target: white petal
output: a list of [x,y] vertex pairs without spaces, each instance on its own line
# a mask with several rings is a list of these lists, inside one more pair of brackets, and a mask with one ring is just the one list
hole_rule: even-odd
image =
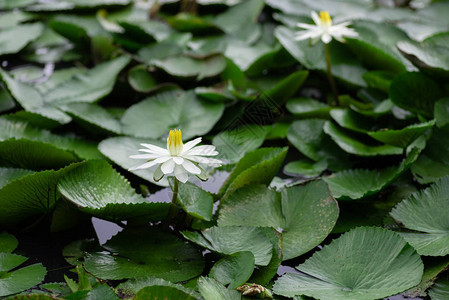
[[326,44],[330,43],[332,39],[332,36],[329,34],[323,34],[321,37],[322,42]]
[[143,146],[147,148],[153,153],[163,154],[167,154],[168,152],[168,150],[154,145],[148,144],[141,144],[141,146]]
[[313,29],[309,30],[302,31],[297,33],[294,39],[297,40],[304,40],[306,39],[319,37],[323,34],[322,33],[321,29]]
[[161,169],[164,174],[168,174],[173,172],[175,167],[175,163],[173,159],[171,159],[163,163]]
[[188,160],[184,160],[184,163],[182,165],[185,169],[187,171],[193,174],[197,174],[195,175],[201,174],[201,169],[196,166],[192,162]]
[[153,161],[145,163],[141,165],[127,169],[130,171],[141,169],[144,169],[149,168],[157,164],[158,164],[154,159]]
[[163,163],[169,160],[170,158],[171,160],[171,156],[161,156],[155,159],[156,164],[157,163]]
[[200,137],[198,138],[197,138],[184,144],[183,146],[183,150],[181,154],[186,152],[193,148],[195,146],[199,143],[201,142],[202,138]]
[[305,23],[297,23],[296,26],[300,28],[307,29],[317,29],[317,26],[315,25],[313,25]]
[[174,171],[175,177],[180,181],[184,183],[186,183],[188,179],[188,172],[181,166],[183,165],[176,165]]
[[315,24],[319,25],[321,24],[321,20],[317,13],[314,11],[312,11],[311,14],[311,16],[313,20],[315,23]]
[[218,154],[217,150],[216,152],[215,150],[215,146],[209,145],[201,145],[203,146],[199,146],[195,147],[188,151],[182,154],[184,155],[181,156],[188,155],[193,155],[210,156],[214,156]]
[[220,166],[224,163],[222,161],[217,159],[205,157],[197,156],[192,156],[188,155],[190,156],[182,156],[186,159],[196,162],[212,166]]
[[129,156],[129,158],[136,159],[154,159],[160,157],[160,155],[156,154],[136,154],[138,155],[133,155]]
[[175,163],[179,165],[182,164],[183,164],[184,160],[182,157],[172,157]]
[[157,182],[161,180],[164,176],[164,174],[161,170],[161,166],[163,165],[159,165],[159,166],[155,171],[153,175],[153,180],[155,180]]

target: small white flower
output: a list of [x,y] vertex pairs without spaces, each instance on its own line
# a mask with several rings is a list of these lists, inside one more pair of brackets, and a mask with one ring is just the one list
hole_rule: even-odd
[[316,25],[314,25],[303,23],[298,23],[297,26],[306,30],[301,31],[296,34],[295,40],[304,40],[310,38],[312,39],[312,44],[315,44],[321,37],[322,43],[329,44],[333,37],[340,42],[344,42],[344,37],[357,37],[358,33],[353,29],[346,27],[352,23],[348,22],[344,22],[336,25],[332,25],[332,20],[328,12],[324,11],[320,12],[319,17],[316,12],[312,11],[311,16]]
[[222,161],[204,156],[214,156],[218,154],[213,145],[207,145],[195,146],[202,141],[200,137],[183,144],[181,130],[174,129],[170,131],[167,141],[167,149],[162,148],[151,144],[140,144],[147,148],[138,150],[148,154],[131,155],[130,158],[137,159],[146,159],[147,163],[128,169],[133,170],[149,168],[159,164],[153,176],[155,181],[159,181],[165,175],[173,173],[178,180],[184,183],[188,181],[188,173],[194,174],[199,178],[203,180],[207,179],[206,172],[198,165],[200,164],[217,167],[221,166]]

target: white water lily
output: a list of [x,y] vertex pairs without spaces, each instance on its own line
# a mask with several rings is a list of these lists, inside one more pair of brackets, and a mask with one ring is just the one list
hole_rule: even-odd
[[313,45],[321,38],[322,42],[326,44],[330,43],[333,37],[340,42],[344,42],[344,37],[357,37],[358,33],[353,29],[346,27],[352,23],[348,22],[344,22],[336,25],[332,25],[332,20],[328,12],[324,11],[321,11],[319,16],[316,12],[312,11],[311,16],[316,25],[301,23],[295,24],[299,27],[306,30],[298,32],[294,40],[300,40],[311,39]]
[[159,165],[154,173],[153,178],[157,182],[165,176],[173,173],[176,178],[183,183],[187,182],[190,173],[195,175],[199,178],[203,180],[207,179],[206,171],[199,164],[217,167],[221,166],[222,161],[206,156],[214,156],[218,154],[213,145],[207,145],[195,146],[201,142],[202,138],[200,137],[183,144],[181,130],[174,129],[170,131],[167,141],[167,149],[162,148],[151,144],[140,144],[147,149],[138,149],[142,152],[146,152],[146,154],[131,155],[130,158],[137,159],[146,159],[147,163],[128,169],[131,170],[144,169]]

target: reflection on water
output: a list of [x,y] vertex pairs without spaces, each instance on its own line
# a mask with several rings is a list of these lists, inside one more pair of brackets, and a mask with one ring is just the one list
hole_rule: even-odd
[[114,223],[100,219],[93,217],[92,218],[92,223],[98,239],[100,244],[103,244],[112,237],[114,236],[119,232],[123,230],[124,229]]

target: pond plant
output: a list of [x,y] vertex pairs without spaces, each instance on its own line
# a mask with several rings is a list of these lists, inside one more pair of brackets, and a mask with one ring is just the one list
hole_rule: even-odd
[[0,299],[201,299],[208,300],[269,299],[374,299],[449,299],[449,18],[449,1],[309,0],[79,0],[48,1],[34,0],[3,0],[0,9]]

